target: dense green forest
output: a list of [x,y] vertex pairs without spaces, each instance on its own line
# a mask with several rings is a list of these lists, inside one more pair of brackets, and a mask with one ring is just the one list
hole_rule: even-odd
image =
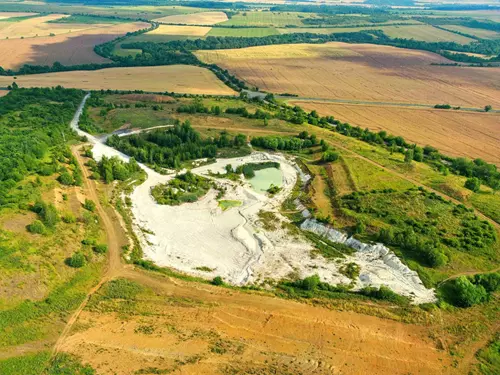
[[27,176],[33,173],[44,175],[50,175],[56,172],[58,163],[58,153],[49,151],[57,146],[62,146],[65,142],[74,136],[68,125],[84,94],[81,90],[65,89],[58,87],[54,88],[14,89],[6,96],[0,98],[0,207],[9,204],[17,204],[19,198],[10,194],[12,188]]
[[133,135],[126,137],[111,136],[107,142],[108,145],[117,149],[141,162],[168,168],[180,168],[182,162],[203,158],[216,158],[218,150],[230,148],[238,149],[246,146],[246,136],[242,135],[238,135],[232,138],[225,133],[221,133],[217,138],[202,138],[200,134],[192,128],[189,120],[181,124],[179,122],[173,127],[166,130],[158,130],[150,132]]

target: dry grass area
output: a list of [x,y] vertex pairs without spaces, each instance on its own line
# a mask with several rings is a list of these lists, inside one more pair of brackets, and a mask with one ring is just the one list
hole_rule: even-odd
[[[151,288],[150,293],[141,293],[135,301],[128,301],[93,297],[87,309],[82,313],[71,335],[60,345],[63,351],[77,354],[84,363],[89,363],[102,374],[113,374],[117,375],[165,373],[194,374],[295,374],[417,374],[444,374],[450,362],[447,352],[438,350],[430,339],[426,328],[351,312],[341,312],[289,301],[176,280],[172,282],[165,279],[148,280],[146,285]],[[139,275],[130,273],[136,281],[143,282]]]
[[308,110],[315,110],[324,115],[332,115],[340,120],[362,128],[368,128],[376,131],[385,130],[389,133],[402,136],[408,141],[423,145],[431,145],[437,148],[445,154],[452,156],[465,156],[473,159],[478,157],[495,164],[500,165],[500,113],[483,113],[449,110],[426,109],[402,107],[340,104],[313,102],[293,102]]
[[176,15],[168,16],[156,19],[155,21],[166,23],[180,24],[195,25],[211,25],[223,22],[228,20],[226,13],[219,11],[212,11],[208,12],[204,12],[196,13],[181,15]]
[[251,84],[264,90],[276,93],[293,93],[303,97],[359,100],[408,103],[425,103],[429,104],[448,103],[453,105],[482,107],[488,103],[496,107],[500,106],[500,68],[469,68],[445,66],[432,66],[431,63],[443,63],[450,62],[437,54],[421,51],[398,48],[387,46],[364,44],[348,44],[335,42],[322,45],[301,44],[251,47],[242,49],[202,51],[195,52],[203,61],[217,63]]
[[[171,65],[167,66],[119,68],[112,68],[93,71],[78,71],[18,76],[16,82],[21,87],[49,87],[60,85],[69,88],[78,88],[88,90],[113,89],[122,90],[142,90],[152,92],[159,92],[172,91],[181,93],[225,95],[234,95],[234,91],[225,85],[208,69],[186,65]],[[0,88],[12,84],[12,77],[0,77]]]
[[38,65],[50,65],[57,61],[65,65],[73,65],[89,63],[104,63],[110,61],[98,55],[93,50],[94,46],[114,39],[119,36],[147,27],[149,24],[141,22],[134,22],[107,26],[103,26],[87,30],[50,37],[43,37],[11,40],[0,40],[0,65],[5,69],[16,69],[25,64]]
[[195,26],[189,26],[167,25],[161,25],[156,29],[146,34],[149,35],[174,35],[197,36],[205,36],[211,29],[211,27]]

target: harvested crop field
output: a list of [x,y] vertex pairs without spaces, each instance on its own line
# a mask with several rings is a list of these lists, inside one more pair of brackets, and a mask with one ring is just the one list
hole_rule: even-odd
[[373,26],[358,27],[304,28],[284,28],[279,30],[281,34],[298,33],[308,32],[313,33],[324,34],[339,33],[358,32],[364,30],[381,30],[387,35],[393,38],[401,38],[412,39],[431,42],[450,41],[463,44],[467,44],[473,41],[473,39],[447,31],[439,29],[429,25],[396,25],[392,26],[378,25]]
[[384,130],[395,135],[403,136],[407,141],[416,143],[420,145],[432,145],[447,155],[468,157],[472,159],[480,158],[500,166],[500,113],[484,113],[448,110],[426,109],[390,106],[359,105],[312,102],[293,102],[308,110],[316,110],[323,115],[332,115],[340,120],[362,128],[368,128],[375,131]]
[[156,29],[149,32],[145,35],[173,35],[196,36],[205,36],[211,29],[211,27],[195,26],[188,26],[166,25],[161,25]]
[[87,30],[50,37],[41,37],[35,38],[0,40],[0,65],[5,69],[16,69],[25,64],[36,65],[50,65],[57,61],[65,65],[73,65],[89,63],[104,63],[110,61],[98,55],[93,50],[95,45],[107,42],[127,33],[148,27],[149,24],[141,22],[137,22],[97,27]]
[[[235,92],[225,85],[208,69],[187,65],[170,65],[168,66],[147,67],[113,68],[91,71],[80,71],[64,72],[18,76],[16,82],[21,87],[50,87],[60,85],[69,88],[77,88],[89,90],[111,89],[124,90],[142,90],[152,92],[159,92],[172,91],[181,93],[227,95],[233,95]],[[13,82],[12,77],[0,77],[0,87],[5,87]]]
[[280,33],[274,28],[266,28],[262,27],[258,28],[227,28],[213,27],[207,36],[235,37],[263,37],[271,35],[276,35]]
[[48,36],[51,34],[64,33],[70,32],[70,30],[79,31],[77,30],[92,28],[90,25],[74,24],[70,25],[66,24],[49,23],[50,21],[54,21],[70,16],[62,14],[52,14],[52,15],[30,18],[16,22],[2,21],[0,19],[0,39],[7,39],[26,38]]
[[22,12],[0,12],[0,20],[9,19],[9,18],[26,17],[33,16],[37,14],[38,13]]
[[178,24],[197,25],[211,25],[226,21],[228,20],[226,13],[219,11],[214,11],[210,12],[204,12],[182,15],[176,15],[168,16],[156,19],[154,20],[158,22]]
[[143,290],[131,301],[107,297],[105,285],[92,299],[88,307],[79,317],[76,330],[61,344],[61,351],[75,354],[101,373],[118,375],[163,373],[196,374],[257,374],[261,375],[310,374],[438,374],[449,373],[450,359],[445,351],[438,350],[429,337],[428,328],[350,312],[331,310],[291,301],[245,293],[204,285],[200,285],[130,273],[127,277],[146,286],[135,286],[136,290]]
[[463,44],[467,44],[474,41],[474,39],[436,28],[429,25],[410,25],[406,26],[396,26],[378,27],[387,35],[392,38],[401,38],[412,39],[431,42],[443,42],[448,41]]
[[482,107],[488,103],[496,107],[500,106],[500,68],[471,68],[430,65],[432,63],[449,63],[447,59],[433,53],[387,46],[366,44],[350,44],[334,42],[320,45],[302,44],[251,47],[241,49],[198,51],[197,56],[205,62],[216,63],[251,84],[269,92],[297,94],[302,97],[408,103],[423,103],[428,104],[447,103],[457,106],[473,106]]

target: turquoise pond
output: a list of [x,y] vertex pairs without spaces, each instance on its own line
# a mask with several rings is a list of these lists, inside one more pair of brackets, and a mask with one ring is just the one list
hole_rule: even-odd
[[282,173],[280,169],[274,168],[267,168],[255,171],[255,176],[249,180],[250,184],[251,184],[253,189],[259,193],[266,192],[272,184],[281,188],[282,184]]

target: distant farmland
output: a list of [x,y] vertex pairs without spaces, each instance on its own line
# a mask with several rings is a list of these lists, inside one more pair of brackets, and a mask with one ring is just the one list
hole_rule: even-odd
[[447,103],[459,106],[473,106],[482,107],[489,104],[495,107],[500,106],[500,68],[471,68],[431,65],[431,63],[449,63],[447,59],[433,53],[378,45],[335,43],[321,45],[301,44],[251,47],[242,49],[197,51],[196,55],[205,62],[215,63],[228,70],[250,84],[274,93],[292,93],[304,97],[408,103],[423,103],[428,104]]
[[228,20],[226,13],[219,11],[215,11],[211,12],[202,12],[183,15],[173,15],[155,19],[155,21],[166,23],[180,24],[195,25],[211,25],[226,21]]
[[[182,65],[168,65],[170,66],[147,67],[115,68],[104,69],[95,71],[78,71],[18,76],[16,82],[21,87],[49,87],[59,85],[69,88],[78,88],[88,90],[115,89],[120,90],[141,90],[153,92],[159,92],[172,91],[181,93],[200,94],[231,95],[236,93],[221,82],[210,70],[194,66]],[[13,83],[13,77],[0,76],[0,87],[5,87]]]
[[[97,55],[93,50],[95,45],[107,42],[127,33],[147,27],[150,25],[142,22],[136,22],[134,23],[128,23],[112,25],[94,25],[88,30],[84,30],[60,35],[34,38],[0,40],[0,65],[5,69],[16,69],[25,64],[36,65],[51,65],[57,61],[65,65],[74,65],[88,63],[102,63],[109,62],[109,60]],[[47,24],[57,26],[57,24]],[[64,25],[67,27],[73,25]]]
[[407,141],[416,143],[420,145],[432,145],[448,155],[455,156],[464,156],[474,159],[478,157],[500,166],[500,113],[483,113],[449,110],[442,110],[389,106],[353,105],[313,102],[308,102],[292,101],[307,110],[316,110],[323,115],[332,115],[343,122],[347,122],[354,126],[358,126],[376,131],[384,130],[391,134],[403,136]]

